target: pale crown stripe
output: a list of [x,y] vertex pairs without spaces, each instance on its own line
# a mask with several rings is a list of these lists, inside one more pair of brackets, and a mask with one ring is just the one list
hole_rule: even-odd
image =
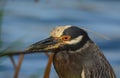
[[50,32],[50,36],[55,37],[59,37],[63,34],[64,30],[70,27],[71,27],[71,25],[68,25],[64,26],[60,26],[55,28]]

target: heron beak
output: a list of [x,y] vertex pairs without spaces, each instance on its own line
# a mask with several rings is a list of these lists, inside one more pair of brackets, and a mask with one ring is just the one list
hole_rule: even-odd
[[49,38],[42,40],[33,44],[29,47],[28,47],[27,51],[37,52],[36,51],[38,52],[39,51],[50,51],[55,49],[59,47],[59,43],[58,40],[54,39],[53,37],[49,37]]

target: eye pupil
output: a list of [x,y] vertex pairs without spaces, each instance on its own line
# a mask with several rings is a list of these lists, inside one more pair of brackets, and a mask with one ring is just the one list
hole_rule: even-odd
[[63,36],[62,39],[63,41],[67,41],[70,40],[70,36]]
[[68,37],[65,37],[65,39],[68,39]]

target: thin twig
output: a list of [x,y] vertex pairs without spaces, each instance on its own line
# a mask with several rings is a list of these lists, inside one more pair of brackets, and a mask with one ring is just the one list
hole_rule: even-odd
[[53,57],[54,53],[50,53],[52,54],[49,54],[48,64],[47,65],[44,73],[44,77],[42,78],[49,78],[51,67],[53,61]]
[[18,78],[19,72],[22,62],[23,59],[25,54],[37,53],[41,53],[42,52],[46,53],[47,56],[49,56],[48,64],[47,64],[44,75],[44,78],[49,78],[51,67],[53,59],[53,55],[55,54],[51,53],[50,55],[44,51],[17,51],[15,52],[10,52],[4,53],[0,53],[0,57],[7,56],[11,56],[20,55],[19,59],[20,57],[18,64],[18,66],[16,66],[14,77],[14,78]]
[[24,56],[24,54],[20,54],[19,61],[18,60],[18,65],[16,67],[14,75],[14,78],[18,78],[19,73],[20,69]]
[[26,54],[36,53],[40,53],[44,51],[17,51],[15,52],[10,52],[4,53],[0,53],[0,57],[7,56],[15,55]]
[[15,61],[13,57],[14,56],[9,56],[10,59],[14,67],[15,70],[16,68],[16,66]]

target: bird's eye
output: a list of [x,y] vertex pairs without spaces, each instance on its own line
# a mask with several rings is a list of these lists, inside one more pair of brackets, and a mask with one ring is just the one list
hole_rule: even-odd
[[71,37],[67,35],[68,36],[62,36],[62,40],[64,41],[68,41],[72,38]]

